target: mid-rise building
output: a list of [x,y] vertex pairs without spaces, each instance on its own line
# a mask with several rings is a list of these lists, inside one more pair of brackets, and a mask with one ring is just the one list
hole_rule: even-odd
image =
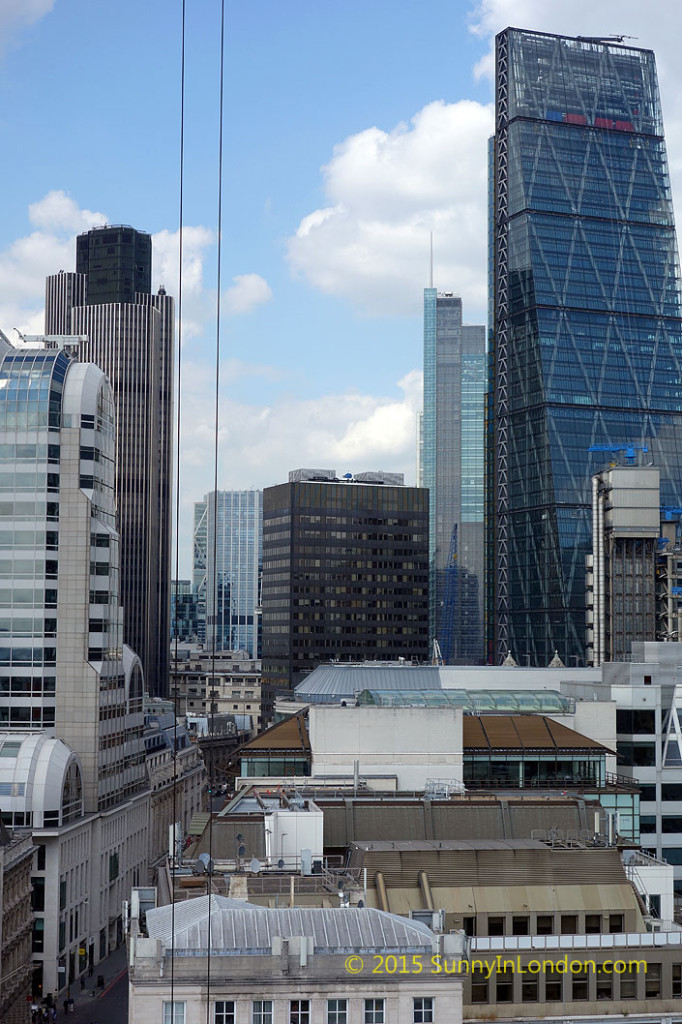
[[15,833],[8,830],[0,823],[0,1019],[5,1024],[25,1024],[28,1004],[31,994],[33,918],[31,872],[34,850],[31,834]]
[[112,383],[117,426],[115,488],[120,521],[122,596],[125,611],[124,638],[141,658],[148,687],[153,694],[165,694],[168,683],[168,638],[170,634],[170,578],[174,303],[162,287],[156,295],[151,295],[151,236],[127,226],[106,226],[81,234],[76,241],[77,273],[59,273],[46,279],[46,331],[48,335],[82,335],[78,345],[79,359],[97,364]]
[[211,651],[246,650],[253,659],[260,656],[260,588],[262,561],[262,490],[209,492],[201,502],[195,503],[194,528],[194,557],[193,582],[197,596],[199,638]]
[[679,260],[654,54],[614,39],[572,38],[510,27],[496,37],[496,128],[491,155],[491,270],[492,324],[488,410],[488,659],[500,664],[510,650],[519,664],[547,665],[556,649],[565,664],[585,662],[585,557],[591,549],[590,478],[599,464],[587,450],[595,446],[646,445],[660,473],[663,504],[682,504],[682,332]]
[[487,372],[484,326],[465,325],[462,321],[462,300],[451,292],[440,292],[431,287],[424,290],[424,405],[420,441],[420,484],[429,489],[429,545],[430,549],[429,612],[430,639],[438,639],[444,663],[480,663],[483,658],[484,537],[484,408]]
[[288,483],[265,489],[263,499],[263,643],[262,670],[264,717],[270,716],[274,689],[293,687],[320,663],[331,660],[355,661],[367,658],[425,660],[428,656],[428,527],[429,499],[428,490],[404,486],[402,474],[365,473],[338,479],[334,470],[297,470],[290,473]]

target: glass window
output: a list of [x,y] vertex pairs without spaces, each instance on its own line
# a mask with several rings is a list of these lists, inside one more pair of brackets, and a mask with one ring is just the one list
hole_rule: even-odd
[[186,1003],[177,1001],[169,1002],[163,1001],[163,1024],[185,1024],[185,1011]]
[[512,920],[512,935],[529,935],[529,918],[526,916],[514,916]]
[[471,1003],[488,1003],[488,982],[484,973],[476,972],[471,975]]
[[214,1012],[214,1024],[235,1024],[235,1001],[219,1001],[215,1003]]
[[505,934],[505,918],[501,916],[488,916],[488,936],[500,936]]
[[434,997],[415,997],[413,1001],[413,1024],[433,1024],[434,1018]]
[[563,997],[562,988],[562,979],[550,979],[548,974],[545,984],[545,1002],[558,1001],[556,1002],[562,1001]]
[[601,932],[601,915],[597,914],[585,914],[585,930],[586,934],[597,934]]
[[634,971],[620,976],[620,999],[635,999],[637,996],[637,976]]
[[624,918],[623,914],[609,914],[609,933],[622,933],[624,929]]
[[586,973],[577,974],[577,973],[572,976],[572,996],[573,1000],[588,1000],[588,978]]
[[348,1024],[347,1009],[347,999],[327,999],[327,1024]]
[[252,1004],[252,1024],[273,1024],[273,1004],[271,1000],[254,1000]]
[[290,1019],[289,1024],[310,1024],[310,1011],[309,1000],[290,1000]]
[[645,992],[646,998],[660,998],[661,994],[661,964],[648,962],[647,971],[645,977]]
[[537,935],[549,935],[553,934],[554,920],[552,915],[537,915]]
[[513,1002],[513,986],[514,976],[513,972],[496,972],[496,1003],[509,1002]]
[[385,1024],[384,1006],[385,1002],[384,999],[369,998],[364,1000],[364,1024]]
[[672,964],[672,996],[675,998],[682,998],[682,963]]

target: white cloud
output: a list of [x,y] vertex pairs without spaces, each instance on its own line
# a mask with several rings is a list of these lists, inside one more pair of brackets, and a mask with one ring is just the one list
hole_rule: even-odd
[[42,231],[49,231],[57,233],[67,232],[72,234],[76,234],[107,223],[107,217],[103,213],[80,209],[74,200],[62,190],[53,190],[36,203],[30,204],[28,210],[30,223]]
[[55,0],[0,0],[0,52],[5,50],[21,30],[34,24],[52,10]]
[[236,315],[250,312],[258,306],[272,299],[272,291],[266,280],[256,273],[236,275],[233,279],[233,285],[225,292],[225,307],[228,314]]
[[487,140],[493,128],[493,107],[464,99],[456,103],[433,102],[417,113],[409,124],[400,124],[388,133],[375,127],[351,136],[335,148],[331,161],[323,169],[325,192],[331,204],[305,216],[287,246],[291,267],[324,293],[343,296],[371,315],[417,312],[428,275],[429,231],[434,233],[435,283],[442,288],[452,288],[467,296],[467,313],[483,315],[485,304]]
[[[407,484],[415,482],[416,416],[421,406],[422,374],[414,370],[397,383],[397,397],[378,396],[356,391],[337,392],[301,400],[282,393],[270,404],[247,404],[227,395],[227,386],[245,374],[271,377],[271,368],[235,362],[225,366],[221,390],[219,444],[219,489],[261,488],[286,481],[289,470],[301,467],[335,468],[338,474],[379,469],[404,473]],[[192,548],[191,539],[193,503],[213,487],[214,420],[212,404],[205,399],[213,387],[211,372],[203,366],[186,362],[183,374],[182,410],[180,551],[185,562],[182,572],[188,574]]]
[[[185,340],[199,336],[215,313],[215,301],[204,287],[203,273],[206,251],[213,241],[214,235],[210,229],[200,226],[183,227],[182,330],[182,336]],[[168,292],[177,298],[179,290],[180,231],[171,232],[165,229],[152,235],[152,288],[155,292],[162,284]]]

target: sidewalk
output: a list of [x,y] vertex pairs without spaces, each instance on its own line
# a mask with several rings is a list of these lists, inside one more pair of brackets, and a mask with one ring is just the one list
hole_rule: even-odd
[[[88,1005],[94,1008],[97,1004],[98,999],[108,988],[127,968],[126,951],[125,942],[95,966],[92,977],[84,976],[85,988],[81,990],[80,979],[76,979],[70,986],[70,996],[74,1002],[74,1010],[77,1011],[81,1008]],[[59,1018],[63,1018],[63,1002],[67,998],[66,989],[60,994],[57,1007]],[[99,975],[104,977],[104,987],[98,987]]]

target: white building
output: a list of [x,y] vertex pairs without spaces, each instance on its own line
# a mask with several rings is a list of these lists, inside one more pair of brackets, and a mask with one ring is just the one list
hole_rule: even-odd
[[[178,904],[149,910],[146,914],[146,936],[133,919],[129,947],[129,1019],[131,1023],[203,1024],[208,1018],[216,1024],[317,1024],[324,1021],[334,1024],[409,1024],[435,1022],[460,1023],[462,1019],[462,984],[459,978],[433,971],[431,956],[459,960],[465,953],[463,934],[435,936],[426,925],[368,908],[344,908],[266,909],[218,896],[203,897]],[[388,956],[388,969],[373,972]],[[210,946],[210,987],[206,982]],[[403,962],[410,970],[392,969]]]
[[146,881],[149,805],[143,741],[143,675],[138,657],[123,645],[114,478],[115,436],[113,394],[104,374],[94,365],[76,362],[63,349],[15,348],[0,337],[0,627],[3,637],[0,660],[0,773],[6,796],[2,808],[3,821],[17,828],[32,828],[36,847],[34,876],[44,895],[37,903],[33,945],[35,994],[58,991],[116,946],[122,936],[121,901],[133,883]]

